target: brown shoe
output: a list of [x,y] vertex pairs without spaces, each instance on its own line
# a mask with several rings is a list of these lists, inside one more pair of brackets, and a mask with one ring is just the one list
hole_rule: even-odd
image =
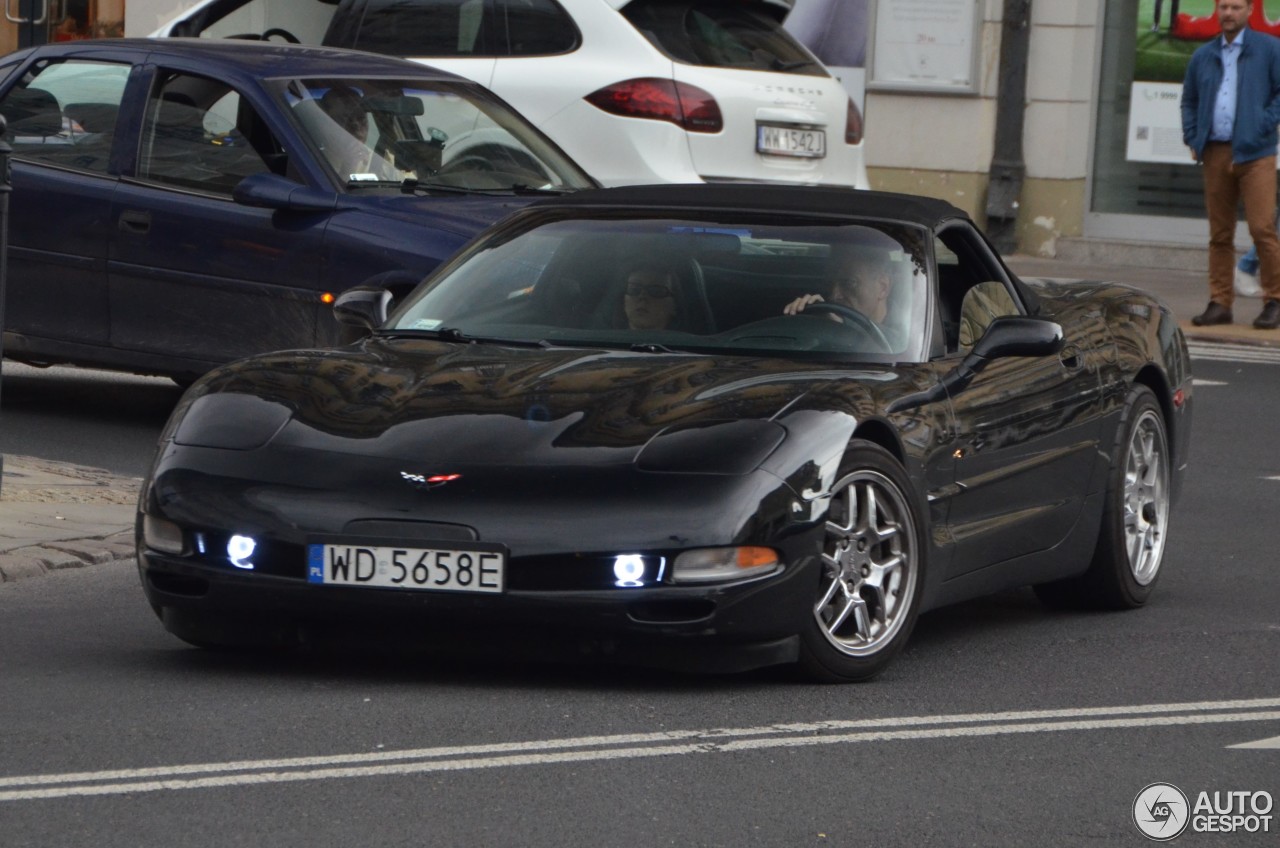
[[1272,299],[1267,299],[1258,317],[1253,321],[1253,326],[1258,329],[1275,329],[1280,326],[1280,300]]
[[1204,312],[1192,318],[1192,323],[1197,326],[1228,324],[1234,322],[1231,309],[1211,300]]

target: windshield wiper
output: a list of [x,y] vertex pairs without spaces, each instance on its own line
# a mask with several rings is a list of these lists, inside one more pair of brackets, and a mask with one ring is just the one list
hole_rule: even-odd
[[409,178],[398,184],[402,192],[408,194],[422,194],[427,195],[435,193],[461,194],[465,195],[482,194],[488,194],[489,190],[483,190],[437,183],[424,183],[412,178]]
[[356,179],[349,179],[344,183],[346,189],[367,188],[399,188],[403,189],[405,184],[408,180],[357,179]]
[[436,193],[446,193],[491,196],[524,195],[561,195],[573,191],[573,189],[547,186],[539,187],[522,184],[514,184],[506,188],[494,187],[487,188],[467,187],[437,183],[426,183],[407,178],[403,183],[398,184],[403,192],[427,194]]
[[575,191],[571,188],[547,186],[539,187],[531,186],[523,184],[513,184],[510,189],[513,193],[523,195],[527,194],[542,195],[564,195]]
[[455,327],[443,327],[436,329],[422,329],[402,328],[378,330],[379,334],[386,337],[409,337],[432,336],[450,342],[465,344],[496,344],[525,347],[548,348],[554,346],[546,339],[519,339],[479,336],[468,334]]
[[630,350],[634,352],[653,353],[675,353],[676,351],[664,345],[655,343],[635,343],[630,346]]

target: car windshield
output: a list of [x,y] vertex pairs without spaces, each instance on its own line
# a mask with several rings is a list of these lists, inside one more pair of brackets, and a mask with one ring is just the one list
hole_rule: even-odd
[[440,334],[450,338],[630,348],[639,350],[732,351],[750,354],[853,357],[875,361],[917,361],[924,356],[928,304],[924,230],[910,225],[866,221],[840,224],[807,220],[790,223],[777,214],[747,213],[670,217],[601,212],[553,213],[543,210],[480,241],[446,266],[395,310],[383,332]]
[[275,89],[304,135],[329,166],[340,184],[352,191],[411,182],[426,188],[478,191],[544,190],[564,192],[592,186],[590,178],[512,110],[460,84],[409,79],[342,78],[280,80]]

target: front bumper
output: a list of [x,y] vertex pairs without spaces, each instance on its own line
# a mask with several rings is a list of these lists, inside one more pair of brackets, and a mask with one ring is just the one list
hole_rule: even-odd
[[[733,672],[795,661],[798,656],[798,632],[812,612],[818,582],[816,557],[802,557],[777,574],[735,583],[635,588],[567,589],[509,588],[529,581],[509,581],[508,590],[498,595],[313,585],[298,577],[246,572],[193,562],[187,557],[171,556],[140,548],[138,563],[145,596],[172,632],[193,643],[234,644],[240,635],[252,634],[252,644],[354,643],[450,649],[446,646],[550,659],[566,656],[709,671]],[[510,572],[520,572],[519,559],[511,561]]]

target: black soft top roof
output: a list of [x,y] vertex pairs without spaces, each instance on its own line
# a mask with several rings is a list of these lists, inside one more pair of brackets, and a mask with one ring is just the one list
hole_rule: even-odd
[[766,184],[672,184],[665,185],[628,186],[583,191],[534,203],[533,207],[575,207],[584,206],[686,209],[724,209],[755,210],[871,218],[918,224],[931,229],[950,219],[969,219],[964,211],[943,200],[921,196],[826,186],[797,186]]

